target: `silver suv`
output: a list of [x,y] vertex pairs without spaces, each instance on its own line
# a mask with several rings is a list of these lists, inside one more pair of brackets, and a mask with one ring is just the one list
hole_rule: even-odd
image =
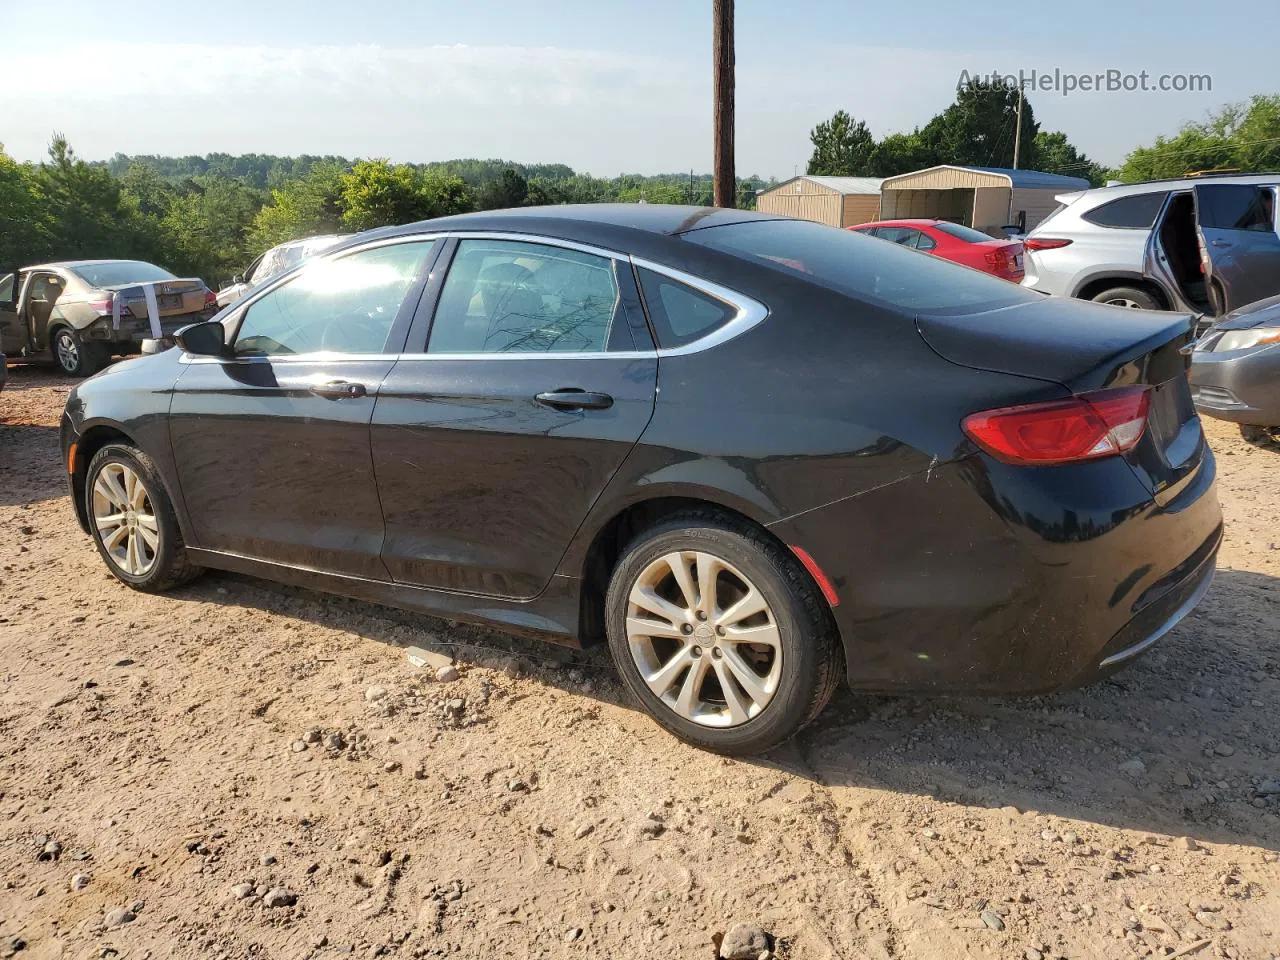
[[1061,206],[1027,235],[1024,284],[1042,292],[1136,308],[1190,311],[1207,318],[1218,317],[1241,306],[1280,293],[1280,236],[1277,232],[1276,211],[1280,173],[1247,175],[1210,175],[1099,188],[1057,196]]

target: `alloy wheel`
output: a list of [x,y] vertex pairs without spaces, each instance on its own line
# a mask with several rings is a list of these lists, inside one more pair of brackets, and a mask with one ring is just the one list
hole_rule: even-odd
[[777,693],[781,676],[783,649],[777,622],[763,594],[741,571],[714,555],[699,551],[678,551],[659,557],[645,567],[629,591],[625,629],[631,656],[649,690],[679,717],[707,727],[740,726],[762,713]]
[[1106,304],[1127,308],[1138,309],[1142,309],[1142,306],[1134,300],[1127,298],[1116,298],[1105,301]]
[[63,329],[55,336],[55,349],[58,362],[62,369],[69,373],[73,373],[79,368],[80,360],[80,349],[73,335]]
[[109,462],[97,473],[92,490],[92,507],[93,519],[104,549],[115,565],[126,574],[137,577],[146,575],[156,563],[160,545],[159,527],[150,497],[139,475],[125,463]]

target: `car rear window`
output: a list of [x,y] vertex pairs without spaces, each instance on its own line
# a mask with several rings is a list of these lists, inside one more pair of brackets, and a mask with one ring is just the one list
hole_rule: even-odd
[[76,266],[70,270],[91,287],[100,288],[136,283],[156,282],[175,279],[173,274],[153,264],[137,261],[116,261]]
[[1042,299],[1042,295],[1004,280],[890,243],[877,241],[853,232],[804,221],[770,220],[703,228],[684,234],[686,240],[719,251],[732,254],[783,273],[804,278],[840,292],[907,311],[964,314]]
[[935,228],[958,239],[972,243],[983,243],[991,241],[992,237],[975,229],[958,224],[947,222],[940,222],[935,224]]
[[1134,229],[1150,229],[1167,196],[1167,191],[1157,191],[1118,198],[1080,215],[1082,219],[1099,226]]

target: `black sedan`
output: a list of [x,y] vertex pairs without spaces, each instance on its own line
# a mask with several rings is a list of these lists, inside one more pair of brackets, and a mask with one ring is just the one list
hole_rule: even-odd
[[1280,296],[1249,305],[1232,313],[1216,324],[1196,343],[1190,372],[1194,402],[1200,411],[1209,416],[1237,423],[1246,439],[1255,442],[1264,440],[1269,436],[1280,439]]
[[211,566],[439,615],[491,624],[576,646],[607,639],[625,684],[661,724],[683,739],[727,754],[763,751],[816,717],[842,678],[861,691],[1038,693],[1090,680],[1137,656],[1194,607],[1210,583],[1222,529],[1214,472],[1185,377],[1191,319],[1054,299],[913,251],[812,223],[726,210],[630,205],[539,208],[461,216],[360,235],[178,336],[179,348],[115,365],[72,391],[61,426],[65,463],[78,516],[114,576],[140,590],[169,589]]

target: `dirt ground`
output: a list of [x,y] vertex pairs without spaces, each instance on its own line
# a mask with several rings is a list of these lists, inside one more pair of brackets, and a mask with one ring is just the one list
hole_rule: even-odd
[[[579,653],[216,572],[166,596],[138,595],[113,580],[74,520],[60,472],[56,422],[71,383],[37,368],[14,368],[0,399],[0,957],[576,957],[715,958],[713,937],[738,920],[761,925],[779,958],[1280,957],[1280,450],[1246,446],[1230,426],[1210,422],[1228,534],[1209,598],[1148,657],[1110,680],[1077,692],[1023,701],[837,697],[819,722],[786,748],[754,761],[728,761],[681,745],[627,704],[604,651]],[[410,643],[454,651],[461,679],[443,683],[405,658]]]

